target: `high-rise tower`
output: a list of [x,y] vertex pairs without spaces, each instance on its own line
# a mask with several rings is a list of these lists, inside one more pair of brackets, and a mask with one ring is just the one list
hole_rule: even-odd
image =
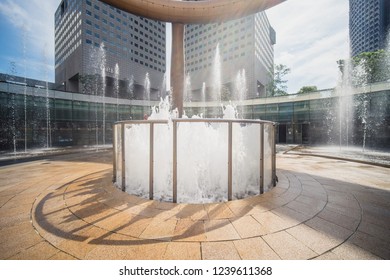
[[386,44],[386,39],[389,32],[390,24],[390,0],[350,0],[349,26],[351,49],[351,55],[355,56],[363,52],[369,52],[384,48]]
[[99,48],[104,52],[105,60],[104,75],[106,79],[106,92],[107,96],[113,96],[116,63],[119,67],[119,92],[124,98],[131,82],[133,86],[133,97],[143,99],[144,83],[147,72],[151,83],[151,99],[157,99],[161,91],[165,91],[161,87],[165,71],[165,23],[151,20],[127,13],[97,0],[62,0],[55,14],[55,77],[56,83],[61,85],[66,91],[85,92],[85,77],[101,73],[96,73]]
[[234,84],[238,71],[244,69],[246,74],[247,88],[247,99],[265,96],[265,88],[270,78],[269,72],[272,72],[274,57],[273,45],[275,44],[275,32],[269,22],[265,12],[261,12],[256,14],[227,22],[210,24],[196,25],[186,25],[185,38],[185,45],[186,71],[191,78],[192,100],[200,100],[203,82],[206,88],[206,100],[211,99],[210,94],[213,82],[211,81],[212,77],[213,66],[217,45],[219,46],[219,50],[221,63],[221,76],[222,90],[228,93],[228,99],[234,99]]

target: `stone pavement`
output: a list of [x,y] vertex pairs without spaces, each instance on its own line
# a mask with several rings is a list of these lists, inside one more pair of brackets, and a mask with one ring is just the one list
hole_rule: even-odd
[[230,202],[210,204],[176,204],[146,200],[123,193],[111,185],[112,173],[111,154],[106,152],[88,152],[83,154],[52,157],[48,159],[0,167],[0,259],[140,259],[289,259],[344,259],[353,260],[390,259],[390,182],[389,169],[358,163],[314,157],[280,154],[277,158],[277,173],[279,181],[276,187],[262,195]]

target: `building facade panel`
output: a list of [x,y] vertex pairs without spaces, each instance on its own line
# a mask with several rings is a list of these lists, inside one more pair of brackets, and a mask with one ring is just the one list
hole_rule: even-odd
[[[165,89],[161,88],[166,66],[165,61],[166,52],[165,41],[165,23],[154,21],[127,13],[97,0],[85,0],[81,1],[71,0],[63,0],[55,13],[56,83],[62,85],[62,89],[77,92],[85,92],[86,87],[83,83],[90,80],[85,77],[105,74],[106,95],[113,97],[116,93],[114,87],[116,75],[116,64],[119,68],[120,90],[120,95],[141,99],[145,98],[143,85],[147,73],[148,73],[151,85],[151,98],[157,98]],[[130,84],[134,85],[134,93],[130,93]],[[103,64],[105,71],[100,72]]]
[[351,49],[351,55],[355,56],[363,52],[370,52],[385,48],[390,25],[390,1],[386,0],[350,0],[349,24]]
[[224,91],[225,98],[234,99],[235,95],[235,81],[239,71],[245,70],[247,85],[247,95],[244,99],[248,99],[265,96],[265,88],[270,78],[269,72],[272,72],[273,64],[273,46],[275,42],[275,33],[268,20],[265,11],[257,14],[243,18],[222,23],[218,23],[199,25],[186,25],[185,38],[185,44],[186,72],[191,76],[191,84],[194,100],[198,100],[203,83],[206,83],[206,94],[210,95],[212,91],[213,80],[213,67],[218,45],[221,64],[221,73],[222,91]]

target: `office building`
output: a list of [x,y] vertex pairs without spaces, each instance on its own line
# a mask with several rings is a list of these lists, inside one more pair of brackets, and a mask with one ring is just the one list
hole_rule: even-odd
[[151,20],[133,15],[122,11],[97,0],[62,0],[55,14],[55,80],[62,90],[93,94],[93,77],[102,76],[107,77],[100,81],[104,82],[105,96],[116,96],[115,90],[116,86],[115,79],[119,71],[119,97],[126,98],[144,99],[144,83],[147,72],[150,80],[151,99],[157,99],[163,90],[162,87],[165,70],[165,23]]
[[349,26],[351,50],[351,55],[355,56],[363,52],[370,52],[385,48],[386,44],[386,39],[389,32],[390,24],[390,0],[350,0],[349,22]]
[[274,57],[273,45],[275,44],[275,32],[269,22],[265,12],[261,12],[250,16],[222,23],[215,23],[200,25],[186,25],[185,38],[185,43],[186,73],[190,75],[192,92],[191,96],[192,100],[200,100],[203,83],[205,83],[206,89],[206,100],[212,100],[211,94],[213,85],[213,68],[217,45],[219,49],[221,68],[222,99],[236,99],[235,86],[235,81],[238,71],[245,69],[247,89],[247,95],[244,99],[249,99],[259,97],[264,97],[266,93],[266,85],[271,77],[269,73],[272,72]]

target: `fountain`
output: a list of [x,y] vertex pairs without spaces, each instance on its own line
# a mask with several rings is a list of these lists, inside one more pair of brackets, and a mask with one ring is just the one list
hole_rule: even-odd
[[171,106],[168,97],[160,102],[159,106],[152,108],[152,113],[148,120],[140,121],[125,121],[116,123],[114,127],[114,180],[117,186],[128,193],[148,198],[166,201],[193,203],[215,202],[243,198],[249,195],[260,194],[270,189],[276,183],[275,168],[275,157],[274,124],[270,122],[251,120],[235,119],[236,113],[232,105],[224,106],[224,115],[222,119],[204,119],[197,116],[189,117],[184,115],[181,119],[175,118],[176,113],[169,110]]
[[165,98],[166,96],[166,73],[164,73],[163,78],[161,83],[161,87],[160,89],[159,96],[157,97],[161,98]]
[[[11,109],[11,119],[12,123],[11,128],[12,140],[13,152],[15,156],[17,151],[16,139],[17,135],[16,134],[16,106],[15,97],[16,96],[12,95],[11,100],[11,105],[10,103]],[[9,68],[9,73],[11,78],[9,80],[14,79],[12,78],[16,73],[16,66],[15,62],[10,62]]]
[[135,76],[131,75],[128,86],[128,89],[129,99],[133,99],[134,97],[134,77]]
[[24,96],[24,151],[26,154],[27,150],[27,82],[26,84],[27,77],[26,79],[27,73],[26,53],[26,49],[27,43],[26,45],[27,32],[26,27],[23,23],[23,29],[22,27],[23,33],[22,32],[23,42],[22,40],[23,48],[23,53],[24,73],[24,84],[23,88]]
[[201,96],[201,101],[203,104],[202,111],[204,117],[206,114],[206,108],[205,104],[206,100],[206,83],[204,82],[202,83]]
[[150,82],[149,73],[146,73],[144,81],[144,100],[149,101],[150,101],[151,97],[150,94],[151,86]]
[[103,115],[102,120],[103,118],[102,125],[102,139],[103,145],[105,145],[105,141],[106,119],[106,109],[105,98],[106,78],[106,56],[104,43],[103,42],[100,46],[99,51],[100,64],[101,80],[101,90],[103,110]]
[[243,100],[246,100],[247,93],[247,89],[246,76],[245,69],[242,69],[238,71],[235,81],[236,100],[238,101],[238,105],[239,105],[241,109],[240,116],[243,117]]
[[116,62],[114,73],[114,93],[116,97],[116,119],[118,122],[119,118],[119,67],[117,63]]
[[376,100],[372,100],[370,94],[376,83],[385,81],[390,78],[389,70],[390,68],[389,55],[390,49],[388,41],[385,52],[381,50],[367,56],[363,55],[359,57],[341,61],[338,61],[340,72],[340,81],[335,90],[336,97],[332,104],[327,104],[330,109],[327,115],[327,124],[329,124],[328,135],[328,144],[333,144],[338,146],[340,152],[345,152],[358,149],[365,153],[368,144],[374,139],[375,127],[380,125],[385,115],[385,105],[381,104],[375,104],[375,114],[372,114],[370,108]]
[[[184,113],[183,118],[177,119],[177,110],[170,111],[171,105],[169,97],[161,100],[159,105],[151,108],[151,115],[143,121],[129,121],[117,122],[114,127],[114,179],[116,186],[129,193],[143,197],[165,201],[196,203],[218,202],[228,200],[243,198],[249,195],[260,194],[270,189],[276,183],[275,168],[275,159],[274,124],[271,122],[237,119],[238,114],[234,104],[222,105],[221,101],[221,67],[219,49],[217,45],[212,77],[214,95],[211,99],[221,104],[223,113],[222,118],[212,119],[202,119],[203,114],[190,117]],[[245,98],[247,89],[245,69],[238,71],[236,82],[236,97],[239,103]],[[190,77],[187,73],[183,95],[186,102],[191,102],[191,84]],[[148,72],[144,81],[144,96],[147,101],[150,97],[150,82]],[[201,100],[205,102],[206,84],[202,84]]]
[[[213,1],[192,1],[184,2],[168,0],[145,1],[141,0],[127,1],[104,0],[102,1],[131,13],[157,20],[172,22],[172,61],[171,66],[172,106],[167,98],[161,101],[159,106],[152,108],[152,115],[145,121],[124,121],[114,124],[114,180],[116,185],[124,191],[153,199],[176,202],[202,203],[237,199],[249,195],[262,193],[276,184],[275,163],[275,130],[274,123],[265,121],[236,119],[236,113],[232,105],[223,106],[224,118],[204,119],[197,116],[187,117],[183,112],[183,96],[185,92],[184,56],[184,24],[214,22],[238,18],[261,11],[280,3],[283,0],[256,0],[252,1],[234,0],[221,0],[217,6]],[[222,83],[220,50],[217,44],[210,85],[215,102],[221,103],[221,93]],[[146,93],[148,88],[147,75],[144,86]]]
[[213,98],[211,99],[215,100],[220,103],[221,101],[221,90],[222,86],[221,67],[221,59],[219,47],[219,43],[216,48],[214,60],[212,67],[211,80]]
[[101,118],[102,126],[102,142],[105,146],[105,121],[106,117],[105,106],[105,95],[106,73],[106,56],[104,42],[96,49],[94,49],[91,59],[92,78],[90,82],[91,90],[94,94],[95,108],[95,145],[98,146],[99,144],[99,112],[98,108],[100,103],[102,104],[102,114]]
[[192,100],[192,95],[191,82],[191,78],[189,73],[187,73],[185,79],[184,95],[184,101],[187,102],[191,102]]

